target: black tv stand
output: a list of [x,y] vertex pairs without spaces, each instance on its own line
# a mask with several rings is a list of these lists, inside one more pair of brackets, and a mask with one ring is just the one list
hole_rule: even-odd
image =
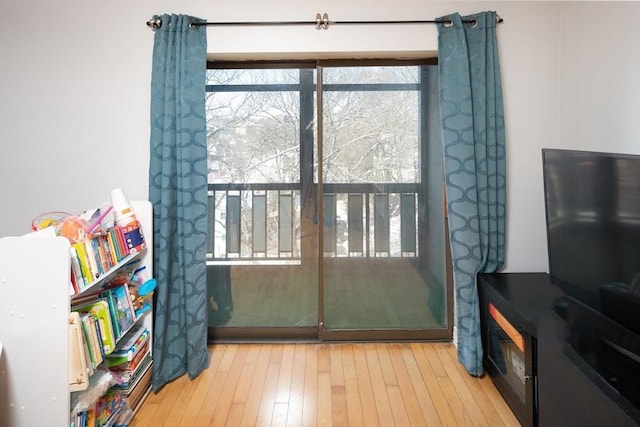
[[[616,369],[619,377],[622,369],[633,379],[638,373],[636,361],[615,343],[608,344],[598,336],[594,337],[590,323],[583,331],[584,335],[576,335],[576,324],[570,322],[582,308],[551,283],[547,273],[500,273],[496,274],[479,274],[478,281],[486,367],[487,339],[484,326],[487,322],[485,306],[490,303],[498,307],[508,320],[519,327],[525,335],[530,335],[536,352],[532,357],[534,380],[534,393],[529,397],[532,410],[521,423],[525,425],[556,426],[640,426],[640,409],[634,401],[637,395],[627,393],[628,398],[608,382],[606,371],[594,369],[589,346],[593,342],[593,358],[599,357],[610,365],[607,369]],[[606,326],[609,320],[593,311],[593,324]],[[500,392],[506,396],[510,392],[492,375]],[[625,381],[625,387],[634,386],[633,382]]]

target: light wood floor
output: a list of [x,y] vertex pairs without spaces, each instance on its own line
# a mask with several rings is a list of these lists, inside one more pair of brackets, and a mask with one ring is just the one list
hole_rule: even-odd
[[294,344],[218,344],[209,347],[210,367],[191,382],[186,375],[165,386],[159,393],[149,395],[134,419],[131,427],[154,426],[372,426],[519,426],[518,422],[487,376],[480,378],[471,377],[457,361],[454,346],[449,343],[344,343]]

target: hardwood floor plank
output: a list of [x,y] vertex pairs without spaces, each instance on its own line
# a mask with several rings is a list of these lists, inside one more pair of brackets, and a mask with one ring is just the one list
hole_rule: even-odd
[[[487,376],[480,378],[471,377],[464,379],[471,394],[476,401],[489,426],[508,426],[519,425],[511,411],[509,411],[510,417],[499,413],[494,404],[496,396],[491,396],[485,390],[483,384],[492,380]],[[469,376],[463,366],[458,362],[456,354],[450,351],[442,352],[449,357],[451,364],[455,367],[462,377]],[[497,393],[497,390],[493,386],[493,390]]]
[[346,396],[345,388],[342,384],[342,386],[332,386],[331,391],[332,417],[332,422],[333,426],[338,427],[349,426],[348,414]]
[[208,426],[211,419],[214,415],[215,409],[221,396],[220,391],[223,387],[227,379],[228,373],[220,371],[215,374],[201,406],[195,417],[193,425],[197,425]]
[[166,417],[166,423],[177,426],[181,424],[182,420],[188,412],[188,409],[191,404],[193,398],[198,390],[199,383],[206,385],[211,384],[207,377],[210,371],[206,369],[204,373],[193,380],[187,380],[181,390],[180,393],[170,411]]
[[243,414],[239,425],[242,427],[250,427],[256,425],[261,401],[265,387],[265,382],[270,361],[272,346],[268,344],[259,347],[259,354],[257,358],[255,369],[247,395]]
[[[402,356],[401,346],[405,346],[405,344],[389,344],[389,352],[394,371],[398,380],[398,386],[401,393],[403,402],[411,425],[416,426],[421,426],[425,425],[426,421],[423,416],[421,408],[408,372]],[[438,425],[440,425],[438,420]]]
[[306,350],[305,368],[304,375],[303,405],[302,416],[302,426],[315,426],[318,421],[318,380],[320,372],[318,365],[318,351],[317,346],[305,346]]
[[258,357],[260,352],[260,348],[256,346],[250,346],[247,355],[246,359],[241,371],[232,401],[234,403],[245,403],[247,399],[254,375]]
[[140,408],[129,426],[136,427],[151,426],[151,420],[153,416],[158,409],[160,404],[156,401],[151,400],[153,393],[153,391],[143,403],[142,409]]
[[237,348],[233,362],[232,362],[223,385],[221,389],[219,390],[220,396],[215,407],[212,418],[209,422],[210,425],[218,426],[219,425],[225,425],[233,400],[238,381],[242,373],[242,369],[244,365],[251,346],[246,346],[240,345]]
[[398,426],[407,426],[411,425],[411,424],[404,402],[403,396],[398,385],[387,385],[386,390],[389,400],[393,415],[394,421],[393,425]]
[[515,427],[519,424],[488,376],[477,378],[471,377],[457,361],[456,349],[451,343],[410,343],[236,344],[218,344],[209,347],[210,366],[192,381],[185,375],[166,385],[157,393],[151,393],[138,411],[130,427],[163,426],[302,426],[306,427],[397,426],[500,426]]
[[288,403],[290,394],[295,350],[295,344],[284,346],[280,367],[276,396],[276,403]]
[[330,349],[329,345],[318,345],[314,348],[317,352],[318,368],[318,373],[331,373],[331,362]]
[[380,426],[389,426],[394,425],[394,418],[386,388],[385,381],[380,364],[377,347],[376,345],[372,344],[368,349],[366,356],[369,374],[374,397],[374,403]]
[[[446,377],[448,376],[447,372],[445,369],[436,352],[436,348],[435,344],[427,346],[422,346],[423,351],[427,357],[429,363],[434,374],[437,378]],[[455,346],[452,351],[456,352]]]
[[347,411],[349,426],[357,427],[364,425],[364,421],[357,375],[353,353],[353,344],[344,344],[341,351],[342,355],[342,363],[344,372],[345,390],[345,395],[347,406]]
[[260,400],[256,426],[270,426],[272,421],[274,411],[278,380],[280,373],[280,362],[274,362],[273,356],[267,368],[267,372],[265,378],[265,382],[263,392]]
[[204,401],[208,391],[213,381],[213,378],[216,374],[228,346],[221,346],[211,346],[208,348],[209,358],[209,367],[202,372],[198,377],[194,379],[195,388],[188,396],[188,403],[179,425],[181,427],[189,427],[194,425],[199,411]]
[[454,385],[449,377],[442,376],[437,378],[438,383],[441,390],[453,415],[455,421],[455,425],[459,426],[464,425],[465,410],[464,405],[457,392]]
[[223,372],[229,372],[233,363],[235,358],[235,354],[239,348],[239,344],[230,344],[225,346],[226,349],[220,364],[218,371]]
[[342,354],[341,350],[343,345],[333,344],[329,346],[330,348],[331,380],[332,386],[344,386],[344,373],[342,363]]
[[488,375],[485,375],[484,381],[481,382],[481,389],[487,396],[506,426],[515,426],[513,427],[521,426],[515,415],[506,404],[499,392]]
[[433,402],[434,406],[443,426],[457,426],[455,418],[447,401],[445,394],[441,388],[429,362],[427,356],[423,350],[424,346],[418,343],[412,343],[410,346],[419,369],[421,378],[423,379],[426,387]]
[[317,396],[317,423],[310,422],[308,425],[312,426],[314,425],[326,427],[333,427],[333,422],[332,415],[333,411],[331,385],[331,376],[329,372],[319,371],[317,381],[318,385]]
[[168,389],[157,410],[150,421],[151,425],[163,423],[166,420],[171,410],[176,403],[182,389],[188,380],[188,376],[184,375],[171,382],[172,387]]
[[362,410],[363,421],[365,426],[375,426],[380,425],[377,412],[372,409],[375,408],[375,400],[371,381],[371,377],[367,362],[366,353],[370,351],[375,351],[375,347],[370,344],[353,345],[353,355],[356,372],[360,402]]
[[287,425],[291,427],[301,426],[302,422],[304,398],[304,392],[306,357],[306,344],[296,344],[294,354],[288,404]]
[[386,344],[377,344],[376,347],[378,355],[378,358],[380,362],[380,366],[383,376],[386,385],[398,385],[397,380],[389,354],[389,346]]
[[245,402],[232,402],[229,411],[225,421],[225,425],[236,426],[240,425],[245,407]]
[[491,426],[469,389],[469,382],[475,378],[469,378],[465,382],[458,369],[459,363],[454,364],[453,360],[449,357],[448,352],[454,345],[438,343],[435,346],[436,352],[455,388],[463,404],[465,412],[467,412],[476,425]]
[[422,376],[411,347],[405,345],[400,348],[409,379],[410,379],[417,399],[420,406],[425,423],[430,426],[442,425],[441,420],[436,409],[428,389]]
[[270,426],[275,427],[281,427],[285,425],[287,421],[288,407],[288,403],[284,402],[274,402],[273,415]]

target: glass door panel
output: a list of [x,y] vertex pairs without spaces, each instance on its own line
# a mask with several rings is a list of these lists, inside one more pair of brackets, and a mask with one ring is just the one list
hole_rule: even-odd
[[[322,160],[323,212],[323,324],[326,338],[421,338],[435,337],[434,331],[447,332],[444,257],[438,260],[430,256],[429,243],[440,244],[444,252],[444,220],[441,207],[438,214],[431,213],[429,197],[434,195],[442,203],[442,179],[427,167],[432,154],[424,147],[428,132],[421,112],[426,104],[426,97],[432,95],[424,81],[426,74],[420,66],[401,67],[360,67],[322,68],[323,84],[322,90],[323,132],[319,147]],[[438,179],[434,185],[429,183],[432,178]]]
[[316,202],[310,179],[312,164],[304,161],[313,148],[313,75],[314,69],[224,69],[208,70],[207,101],[209,185],[209,229],[207,267],[209,325],[215,336],[258,338],[299,336],[318,337],[318,297],[317,252],[314,244],[317,240],[317,227],[314,220]]

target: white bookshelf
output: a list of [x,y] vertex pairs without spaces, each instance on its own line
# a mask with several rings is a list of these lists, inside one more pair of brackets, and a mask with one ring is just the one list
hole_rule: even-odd
[[[37,237],[28,235],[17,237],[4,237],[0,239],[0,341],[2,345],[2,353],[0,357],[0,426],[15,427],[49,426],[70,426],[69,333],[68,321],[70,308],[69,284],[70,278],[70,245],[67,239],[62,237]],[[131,204],[141,224],[147,247],[140,260],[152,272],[153,249],[152,204],[147,201],[132,201]],[[148,313],[141,320],[152,333],[152,314]]]

